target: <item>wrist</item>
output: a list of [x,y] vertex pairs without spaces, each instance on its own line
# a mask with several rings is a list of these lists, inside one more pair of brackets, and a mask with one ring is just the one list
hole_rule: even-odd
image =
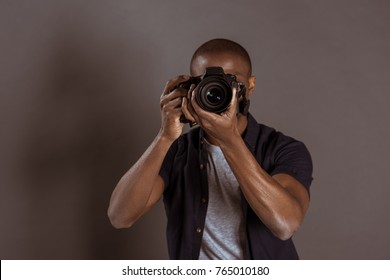
[[234,131],[234,132],[227,137],[226,137],[219,143],[220,148],[224,151],[224,150],[231,149],[237,146],[238,145],[240,145],[243,140],[239,132],[238,131]]
[[156,137],[156,141],[164,145],[166,145],[171,146],[172,144],[176,139],[177,138],[171,137],[161,129],[160,130]]

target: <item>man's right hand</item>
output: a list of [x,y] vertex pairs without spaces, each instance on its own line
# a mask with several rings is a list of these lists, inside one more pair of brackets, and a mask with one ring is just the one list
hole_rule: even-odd
[[183,113],[182,108],[183,97],[187,99],[188,90],[183,88],[178,87],[179,84],[189,80],[191,78],[188,76],[183,75],[175,77],[167,82],[163,92],[160,99],[161,115],[162,122],[160,131],[161,135],[167,138],[172,141],[176,140],[181,134],[183,129],[184,124],[180,121],[180,117]]

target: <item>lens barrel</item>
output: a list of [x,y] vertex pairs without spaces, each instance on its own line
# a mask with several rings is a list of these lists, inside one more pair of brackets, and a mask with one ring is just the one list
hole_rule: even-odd
[[230,84],[224,78],[217,76],[210,76],[205,78],[199,83],[198,88],[197,94],[195,95],[198,105],[203,109],[210,112],[216,113],[220,113],[226,110],[230,103],[232,98],[232,89]]

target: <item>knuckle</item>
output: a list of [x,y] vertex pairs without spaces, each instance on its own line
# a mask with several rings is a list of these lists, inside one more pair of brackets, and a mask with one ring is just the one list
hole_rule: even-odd
[[165,112],[169,112],[169,108],[168,108],[167,104],[164,104],[162,107],[162,111]]

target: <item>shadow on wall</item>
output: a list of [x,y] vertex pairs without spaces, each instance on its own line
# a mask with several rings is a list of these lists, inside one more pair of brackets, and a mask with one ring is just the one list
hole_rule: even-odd
[[[4,251],[11,253],[5,258],[48,259],[129,259],[128,248],[132,246],[128,230],[115,230],[110,224],[106,214],[110,195],[119,178],[140,155],[137,151],[142,139],[142,124],[134,122],[140,109],[139,98],[136,93],[142,83],[136,79],[145,74],[143,64],[148,63],[148,54],[138,45],[120,43],[84,35],[81,30],[62,30],[50,48],[50,61],[45,70],[45,79],[42,83],[43,87],[32,94],[36,97],[30,108],[29,118],[21,153],[23,156],[18,162],[19,181],[23,189],[21,201],[22,221],[19,230],[23,231],[21,242],[22,251],[13,251],[12,245]],[[135,73],[130,73],[132,65],[137,65]],[[141,130],[141,134],[135,138],[133,132]]]

